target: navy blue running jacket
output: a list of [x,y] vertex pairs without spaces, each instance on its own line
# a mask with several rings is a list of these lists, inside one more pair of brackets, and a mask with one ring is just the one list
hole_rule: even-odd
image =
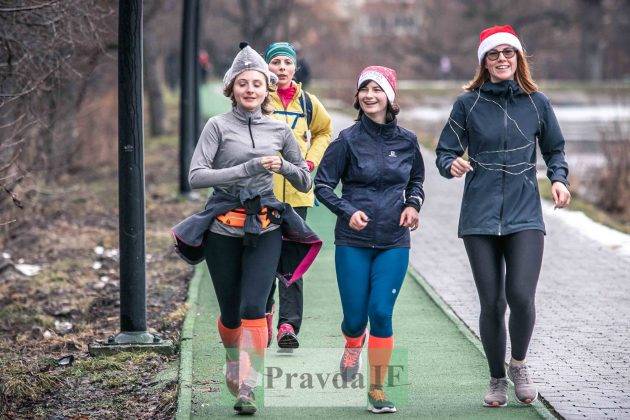
[[459,237],[474,234],[493,235],[505,235],[529,229],[545,231],[536,175],[536,144],[538,144],[547,167],[547,177],[553,182],[558,181],[568,185],[567,179],[569,171],[564,152],[565,141],[548,98],[540,92],[529,94],[523,92],[514,80],[497,83],[486,82],[478,89],[461,95],[455,103],[438,142],[436,164],[442,176],[451,179],[450,169],[452,162],[467,151],[473,170],[466,175],[458,232]]
[[[337,139],[331,143],[325,153],[315,178],[315,193],[319,201],[338,216],[335,231],[335,244],[339,245],[385,249],[410,246],[410,237],[409,228],[399,226],[401,213],[407,205],[419,210],[424,200],[423,182],[424,178],[424,164],[415,134],[397,125],[396,119],[386,124],[377,124],[364,114],[354,125],[342,131]],[[366,227],[360,231],[356,231],[349,226],[350,217],[358,210],[363,211],[370,219]],[[337,196],[334,190],[341,180],[342,186],[341,197]]]

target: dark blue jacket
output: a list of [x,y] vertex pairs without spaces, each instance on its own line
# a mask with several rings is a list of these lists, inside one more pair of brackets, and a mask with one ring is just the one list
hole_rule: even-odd
[[438,143],[436,164],[442,176],[451,179],[450,166],[455,158],[463,155],[466,148],[473,168],[466,176],[458,232],[459,237],[472,234],[505,235],[529,229],[545,231],[536,176],[536,142],[538,142],[544,160],[547,166],[547,176],[552,182],[559,181],[567,185],[568,167],[564,152],[565,141],[548,98],[539,91],[528,95],[513,80],[497,83],[486,82],[478,89],[461,95],[454,104],[450,117],[442,132]]
[[[338,216],[335,231],[335,245],[378,248],[410,247],[409,228],[399,226],[401,213],[407,205],[419,210],[424,199],[423,183],[424,179],[424,166],[417,139],[413,133],[397,125],[396,120],[386,124],[377,124],[365,115],[352,126],[342,131],[337,139],[331,143],[325,153],[315,178],[315,194],[322,203]],[[370,220],[362,231],[354,231],[349,225],[350,218],[358,210],[364,211]],[[337,196],[334,191],[340,180],[342,184],[341,198]]]

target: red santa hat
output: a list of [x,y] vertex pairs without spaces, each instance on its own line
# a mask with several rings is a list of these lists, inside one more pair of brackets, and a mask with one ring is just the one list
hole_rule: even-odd
[[361,71],[357,81],[357,90],[366,80],[371,80],[377,83],[385,93],[390,103],[393,103],[396,95],[397,85],[397,80],[396,71],[390,68],[381,66],[369,66]]
[[495,26],[484,29],[480,34],[479,38],[480,42],[478,49],[478,58],[480,65],[483,61],[484,57],[487,52],[499,45],[506,44],[511,46],[520,51],[524,50],[516,32],[510,25],[505,25],[503,26]]

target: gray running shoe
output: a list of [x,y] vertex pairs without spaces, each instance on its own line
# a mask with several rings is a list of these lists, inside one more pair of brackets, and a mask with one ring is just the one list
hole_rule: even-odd
[[514,384],[515,386],[515,394],[518,401],[524,404],[531,404],[537,399],[538,395],[537,389],[531,378],[526,364],[518,365],[513,365],[510,363],[508,367],[508,375]]
[[507,393],[508,387],[508,383],[507,378],[490,378],[489,388],[484,398],[484,406],[489,407],[506,407],[508,399]]
[[340,371],[342,378],[343,382],[351,382],[359,372],[361,369],[362,363],[361,356],[362,348],[365,342],[368,335],[367,333],[364,333],[360,347],[352,348],[346,346],[344,349],[344,352],[340,362]]
[[238,393],[238,397],[235,403],[234,408],[236,414],[241,415],[253,415],[257,410],[253,389],[245,384],[241,384]]
[[343,355],[340,362],[340,371],[342,378],[343,382],[350,382],[354,379],[361,369],[362,363],[361,356],[362,348],[360,347],[358,348],[345,348]]
[[383,390],[382,386],[371,385],[368,394],[368,410],[376,414],[391,413],[395,413],[397,410],[394,404],[388,399]]

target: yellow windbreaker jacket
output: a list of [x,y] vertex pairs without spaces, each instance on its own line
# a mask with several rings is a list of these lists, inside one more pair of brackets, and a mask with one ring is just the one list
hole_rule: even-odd
[[[293,98],[285,109],[276,91],[270,94],[271,104],[276,111],[272,116],[275,120],[283,121],[291,128],[305,160],[313,162],[316,168],[318,166],[331,140],[332,134],[332,125],[330,116],[315,95],[308,93],[312,103],[312,120],[310,126],[310,136],[306,115],[306,109],[302,109],[302,105],[300,99],[302,88],[300,83],[296,83],[297,88]],[[274,174],[273,178],[274,184],[274,193],[278,200],[288,203],[293,207],[312,207],[314,203],[314,196],[313,189],[306,193],[299,192],[279,174]]]

